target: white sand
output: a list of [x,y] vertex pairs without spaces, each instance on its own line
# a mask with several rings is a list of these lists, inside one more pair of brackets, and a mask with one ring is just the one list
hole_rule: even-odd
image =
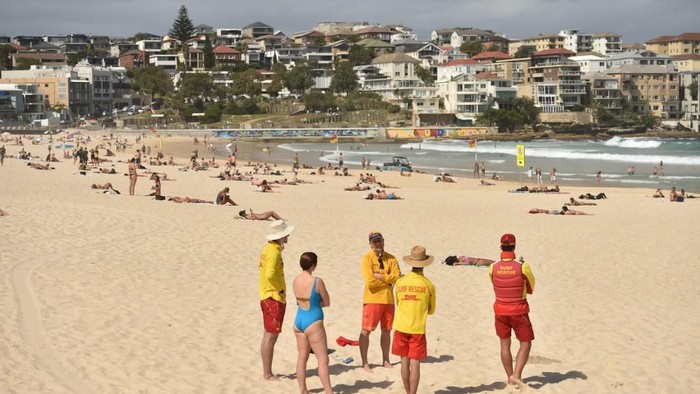
[[[274,193],[256,193],[247,182],[222,181],[209,177],[218,171],[186,172],[160,167],[177,181],[163,182],[163,194],[211,199],[226,185],[240,206],[258,211],[275,210],[297,228],[283,254],[288,285],[299,271],[298,258],[306,250],[319,254],[318,275],[325,279],[334,305],[325,311],[331,358],[331,380],[338,392],[403,393],[398,364],[392,370],[376,367],[372,375],[361,371],[357,347],[338,347],[334,339],[341,335],[355,340],[359,332],[363,282],[359,270],[360,257],[368,250],[367,235],[372,229],[384,233],[387,251],[401,258],[416,244],[423,244],[440,261],[450,254],[497,258],[499,235],[510,231],[518,237],[517,253],[530,263],[537,280],[535,294],[529,298],[536,339],[523,377],[534,391],[564,393],[676,393],[693,391],[700,383],[697,353],[700,340],[696,302],[700,280],[694,248],[700,236],[700,201],[689,200],[681,204],[650,198],[652,190],[562,188],[572,194],[517,194],[505,192],[518,185],[477,186],[477,180],[460,178],[456,184],[433,183],[431,174],[401,177],[396,173],[375,173],[381,182],[394,186],[403,201],[366,201],[363,192],[345,192],[357,177],[299,175],[313,184],[279,186]],[[296,346],[291,326],[297,307],[290,298],[284,328],[276,347],[273,372],[288,376],[277,383],[263,382],[259,348],[262,329],[257,286],[257,260],[269,223],[233,219],[238,207],[175,203],[147,198],[152,183],[146,176],[138,180],[136,196],[129,197],[125,163],[114,163],[119,175],[76,175],[71,159],[53,164],[57,170],[41,171],[27,167],[25,161],[8,158],[0,169],[0,208],[11,214],[0,219],[0,356],[0,392],[35,393],[295,393]],[[421,367],[420,393],[516,392],[505,384],[493,322],[493,294],[485,268],[449,267],[436,262],[424,272],[437,285],[438,309],[428,322],[428,359]],[[529,208],[559,209],[569,197],[601,190],[609,196],[593,207],[576,207],[594,216],[528,215]],[[91,183],[112,182],[123,195],[106,195],[89,188]],[[370,337],[370,363],[381,361],[378,331]],[[317,393],[322,385],[312,371],[308,387]],[[334,356],[356,358],[350,367],[339,363]],[[45,145],[27,147],[45,156]],[[8,146],[9,153],[16,153],[20,147]],[[313,356],[308,368],[316,369]]]

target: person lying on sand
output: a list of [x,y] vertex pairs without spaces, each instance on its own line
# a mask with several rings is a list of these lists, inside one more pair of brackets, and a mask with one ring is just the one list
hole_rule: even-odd
[[457,266],[458,265],[484,266],[489,266],[496,261],[483,258],[464,256],[450,256],[445,259],[444,264]]
[[56,168],[52,167],[48,164],[43,165],[39,163],[31,163],[31,162],[26,164],[29,166],[35,169],[42,170],[52,170]]
[[591,202],[583,202],[575,200],[572,196],[569,200],[570,202],[563,205],[568,206],[594,206],[598,204]]
[[92,184],[91,187],[93,189],[99,189],[109,191],[111,190],[117,194],[121,194],[120,192],[113,188],[113,185],[109,182],[108,182],[101,185],[97,184]]
[[350,187],[343,189],[346,191],[364,191],[371,190],[371,186],[367,185],[362,186],[358,183],[351,187]]
[[602,191],[600,194],[594,195],[590,193],[583,194],[578,197],[580,199],[587,199],[592,200],[603,199],[607,199],[607,197],[604,192],[603,194]]
[[9,213],[1,209],[0,210],[0,216],[8,216],[9,214]]
[[560,214],[565,215],[590,215],[590,214],[579,211],[569,209],[567,206],[562,206],[562,209]]
[[249,212],[247,212],[244,209],[237,214],[242,218],[250,220],[269,220],[271,217],[275,220],[285,220],[279,216],[275,211],[267,211],[258,213],[254,213],[251,208]]
[[480,185],[483,186],[491,186],[495,185],[495,184],[484,180],[480,180]]
[[388,194],[383,190],[378,189],[377,188],[376,193],[369,193],[365,198],[365,199],[372,200],[398,200],[403,199],[400,197],[393,192]]
[[206,200],[193,198],[185,197],[175,197],[177,196],[168,198],[168,201],[172,201],[178,203],[191,203],[210,204],[215,204],[213,203],[215,202]]

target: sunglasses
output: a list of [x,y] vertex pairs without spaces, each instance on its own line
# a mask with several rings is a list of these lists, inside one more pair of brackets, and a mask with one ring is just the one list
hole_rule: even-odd
[[384,269],[384,266],[383,261],[381,257],[379,257],[378,260],[379,264],[379,268],[382,269]]

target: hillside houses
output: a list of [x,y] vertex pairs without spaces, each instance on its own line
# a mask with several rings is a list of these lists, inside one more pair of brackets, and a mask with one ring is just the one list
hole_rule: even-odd
[[[671,123],[698,119],[697,95],[689,94],[691,85],[697,82],[700,71],[700,32],[654,37],[642,49],[624,44],[620,35],[612,32],[589,33],[576,29],[563,29],[556,33],[538,33],[524,39],[510,39],[495,31],[476,27],[435,29],[428,41],[420,41],[408,26],[344,22],[322,22],[308,30],[288,35],[260,21],[238,28],[197,25],[197,34],[183,44],[173,37],[144,33],[133,39],[81,34],[0,37],[0,45],[12,45],[11,67],[17,69],[32,65],[32,69],[20,74],[7,70],[0,73],[0,83],[24,86],[33,79],[45,81],[50,70],[57,70],[50,86],[61,86],[62,93],[51,92],[44,86],[26,93],[35,101],[37,92],[43,94],[45,107],[64,106],[71,117],[104,112],[135,104],[141,97],[122,92],[131,82],[105,76],[110,73],[125,74],[121,70],[148,67],[162,67],[174,78],[184,70],[216,74],[218,79],[231,80],[225,75],[239,63],[245,63],[261,70],[269,70],[278,62],[290,70],[302,63],[310,66],[317,82],[313,89],[327,90],[337,64],[349,60],[350,49],[359,44],[375,56],[371,63],[354,67],[361,91],[377,93],[384,100],[420,115],[422,111],[451,115],[456,123],[472,124],[489,108],[506,108],[515,97],[530,98],[543,113],[566,113],[586,107],[603,108],[618,114],[626,108],[642,116],[653,116]],[[69,58],[88,51],[92,54],[86,58],[97,70],[90,75],[67,64]],[[479,42],[485,50],[470,57],[460,51],[460,45]],[[204,62],[207,39],[211,42],[216,71],[205,69]],[[264,93],[273,76],[269,75],[259,80]],[[429,80],[418,76],[421,68],[428,70]],[[102,75],[100,69],[114,70]],[[527,54],[518,59],[514,54]]]

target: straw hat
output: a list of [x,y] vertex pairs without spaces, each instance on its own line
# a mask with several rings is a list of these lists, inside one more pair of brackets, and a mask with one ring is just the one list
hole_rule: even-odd
[[293,232],[294,226],[288,224],[283,220],[277,220],[272,222],[270,226],[272,229],[272,233],[266,236],[266,240],[273,241],[281,239],[287,236]]
[[411,249],[411,255],[403,257],[403,261],[408,265],[414,267],[425,267],[429,265],[433,262],[434,256],[427,255],[425,247],[417,245]]

